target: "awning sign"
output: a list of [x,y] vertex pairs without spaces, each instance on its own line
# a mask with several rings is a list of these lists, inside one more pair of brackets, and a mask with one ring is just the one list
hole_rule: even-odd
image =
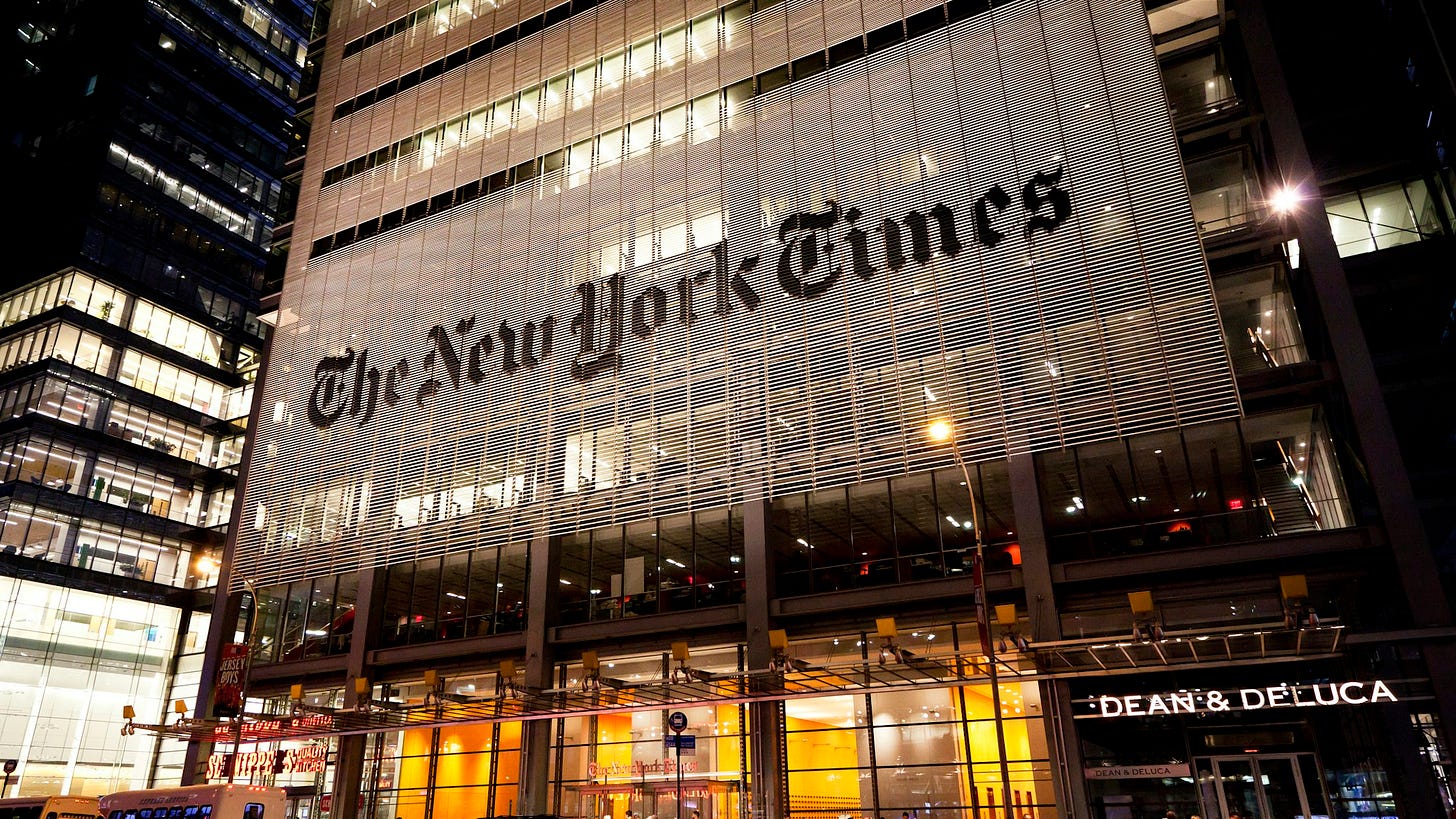
[[1335,683],[1287,684],[1230,690],[1186,690],[1164,693],[1097,696],[1088,700],[1081,717],[1155,716],[1227,712],[1231,710],[1248,711],[1288,708],[1373,704],[1384,702],[1396,702],[1397,698],[1385,682],[1377,680],[1369,682],[1353,681]]
[[1189,763],[1168,764],[1135,766],[1104,766],[1088,767],[1084,769],[1086,779],[1093,780],[1116,779],[1153,779],[1186,777],[1192,775]]

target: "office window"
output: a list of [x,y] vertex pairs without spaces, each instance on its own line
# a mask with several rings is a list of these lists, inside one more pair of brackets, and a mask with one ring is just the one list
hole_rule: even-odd
[[1432,186],[1419,178],[1366,189],[1326,199],[1326,211],[1340,257],[1356,255],[1415,242],[1444,234],[1442,214],[1450,215],[1450,208],[1438,186]]

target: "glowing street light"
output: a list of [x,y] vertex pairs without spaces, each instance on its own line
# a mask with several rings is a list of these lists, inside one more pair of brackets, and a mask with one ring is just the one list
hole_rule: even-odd
[[1270,205],[1275,213],[1283,215],[1293,211],[1299,204],[1302,198],[1297,188],[1293,186],[1285,186],[1276,191],[1269,200]]
[[938,443],[943,443],[950,440],[954,446],[953,434],[954,436],[954,427],[949,421],[942,419],[933,420],[927,427],[926,432],[928,438],[932,441]]
[[973,481],[959,447],[953,423],[946,419],[934,419],[925,427],[925,434],[929,440],[938,444],[949,442],[953,460],[962,473],[964,484],[967,488],[971,511],[969,524],[973,534],[974,558],[972,575],[977,625],[981,646],[988,663],[995,733],[999,755],[1002,792],[1002,809],[1007,819],[1011,819],[1012,806],[1009,769],[1002,716],[996,655],[990,633],[989,613],[984,584],[984,554]]

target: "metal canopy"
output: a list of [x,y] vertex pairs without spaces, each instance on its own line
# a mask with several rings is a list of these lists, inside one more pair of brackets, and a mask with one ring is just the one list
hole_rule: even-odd
[[[246,715],[240,728],[234,721],[185,719],[169,725],[126,724],[123,733],[144,730],[184,740],[226,743],[294,740],[471,723],[530,720],[706,705],[723,705],[903,689],[989,684],[992,669],[979,652],[946,653],[926,658],[903,650],[884,664],[866,660],[822,666],[786,657],[783,669],[720,673],[678,668],[671,678],[638,682],[602,677],[571,688],[525,691],[507,687],[491,697],[437,692],[415,702],[371,702],[357,709],[298,709],[293,715]],[[1163,633],[1158,639],[1111,639],[1104,637],[1029,644],[1028,649],[999,656],[995,670],[998,683],[1018,683],[1057,678],[1136,673],[1196,666],[1205,667],[1336,656],[1346,629],[1338,624],[1296,630],[1272,623],[1245,627],[1236,631],[1194,630]]]
[[[245,715],[241,733],[242,743],[296,740],[393,730],[427,728],[453,724],[527,720],[707,705],[724,705],[898,689],[983,684],[990,680],[990,667],[981,655],[943,655],[930,660],[902,650],[900,662],[877,663],[869,660],[823,667],[789,659],[787,670],[717,673],[694,670],[682,678],[636,682],[604,677],[586,686],[536,691],[506,690],[491,696],[469,696],[442,692],[412,703],[374,702],[357,709],[308,709],[287,716]],[[227,720],[182,719],[170,725],[128,724],[123,733],[145,730],[184,740],[232,743],[238,739],[238,724]],[[1036,680],[1039,675],[1023,655],[999,659],[996,674],[1004,682]]]
[[1227,632],[1203,630],[1169,632],[1153,640],[1093,638],[1032,644],[1037,667],[1049,676],[1082,676],[1093,674],[1162,670],[1176,667],[1238,664],[1275,659],[1287,659],[1336,654],[1345,632],[1344,625],[1331,625],[1293,629],[1272,622]]

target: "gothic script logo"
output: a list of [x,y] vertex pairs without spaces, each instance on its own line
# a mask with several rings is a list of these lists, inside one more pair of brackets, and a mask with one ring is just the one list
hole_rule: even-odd
[[[725,241],[709,249],[702,270],[681,276],[669,289],[650,284],[628,298],[628,275],[620,272],[576,287],[578,310],[566,325],[576,340],[568,371],[580,382],[622,369],[624,348],[630,338],[645,339],[670,322],[690,328],[708,313],[722,318],[740,309],[752,312],[763,303],[762,283],[755,284],[760,266],[772,268],[773,281],[785,297],[806,300],[822,297],[845,278],[864,281],[911,265],[925,266],[938,254],[953,258],[965,249],[958,212],[945,202],[874,222],[859,209],[830,201],[821,212],[789,214],[778,228],[778,257],[767,264],[757,254],[731,262]],[[379,367],[369,350],[346,347],[341,355],[325,357],[316,365],[308,409],[310,424],[324,430],[347,416],[361,427],[373,420],[381,406],[391,408],[408,399],[423,409],[448,389],[458,392],[485,381],[496,370],[507,376],[540,366],[552,357],[560,323],[554,314],[513,325],[507,320],[481,328],[473,315],[460,318],[451,328],[438,324],[425,331],[429,351],[416,364],[403,357]],[[1052,233],[1072,215],[1071,197],[1062,187],[1063,167],[1034,174],[1019,187],[1023,234]],[[971,204],[969,240],[988,250],[1003,242],[1013,198],[999,183],[989,188]]]

